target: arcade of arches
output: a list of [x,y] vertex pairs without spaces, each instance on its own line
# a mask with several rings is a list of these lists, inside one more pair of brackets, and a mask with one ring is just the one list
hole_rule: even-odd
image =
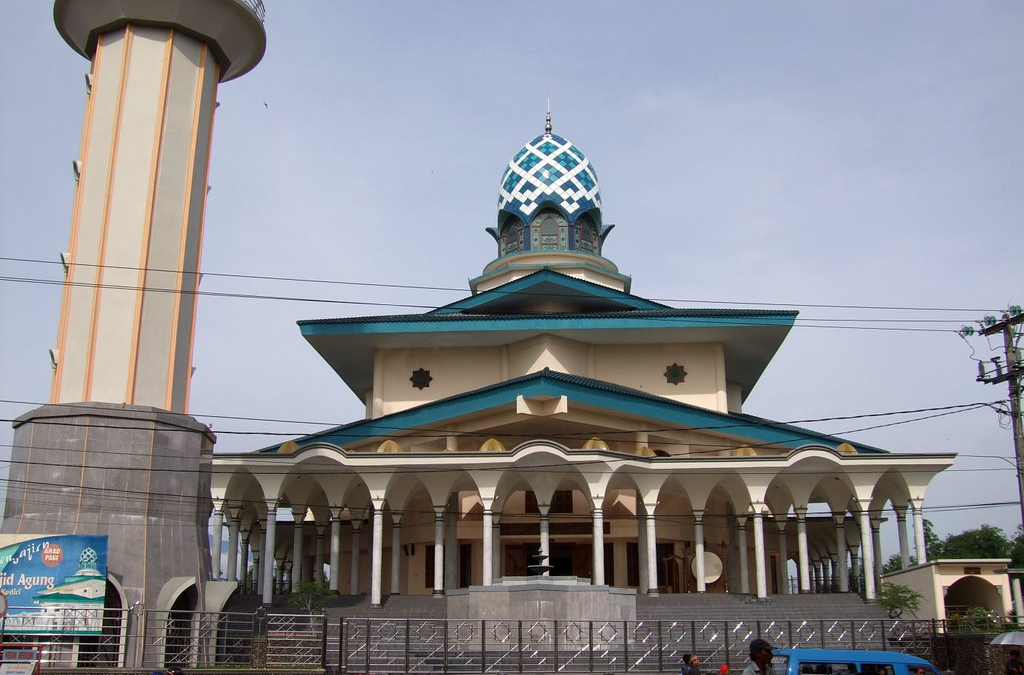
[[[719,592],[752,593],[761,598],[777,593],[861,590],[872,598],[879,583],[879,527],[883,517],[897,519],[901,557],[909,561],[908,513],[918,554],[924,551],[921,491],[933,475],[950,464],[950,458],[929,456],[845,456],[831,449],[809,446],[780,457],[737,457],[694,460],[669,457],[632,457],[605,450],[571,450],[550,442],[533,441],[508,452],[459,453],[459,470],[427,453],[357,453],[326,445],[308,446],[295,456],[216,458],[214,470],[214,575],[236,582],[252,567],[265,601],[303,580],[323,581],[342,594],[368,593],[374,605],[386,594],[443,594],[447,589],[492,584],[500,577],[523,575],[538,546],[548,557],[552,574],[589,578],[592,584],[635,588],[642,593]],[[791,589],[787,569],[793,560],[798,579]],[[225,556],[216,546],[227,534]]]

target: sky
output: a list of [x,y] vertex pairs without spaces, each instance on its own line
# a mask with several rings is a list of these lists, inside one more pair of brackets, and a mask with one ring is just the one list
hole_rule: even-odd
[[[1021,522],[1008,419],[987,406],[953,413],[948,407],[1007,400],[1006,386],[978,384],[976,360],[999,355],[1000,341],[958,336],[959,327],[1024,302],[1024,66],[1024,4],[1013,1],[612,2],[603,0],[510,3],[401,0],[369,3],[265,0],[268,49],[260,66],[219,89],[204,239],[202,292],[198,313],[190,412],[215,428],[218,451],[243,452],[363,416],[363,405],[298,334],[297,320],[423,311],[468,295],[467,282],[498,254],[485,228],[495,225],[498,184],[507,162],[522,145],[542,132],[549,99],[555,131],[585,151],[601,179],[604,223],[615,223],[603,251],[632,281],[632,293],[678,307],[797,308],[801,317],[744,406],[747,413],[806,426],[900,453],[959,453],[955,465],[931,482],[924,508],[940,537],[988,523],[1012,533]],[[58,256],[67,246],[88,62],[65,45],[53,27],[51,3],[38,0],[7,5],[0,26],[0,311],[0,419],[9,420],[47,401],[60,300]],[[882,532],[888,554],[896,538],[891,521]],[[9,452],[10,429],[0,432],[0,450]]]

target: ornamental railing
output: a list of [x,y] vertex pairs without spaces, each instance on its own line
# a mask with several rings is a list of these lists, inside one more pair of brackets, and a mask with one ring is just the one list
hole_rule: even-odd
[[265,19],[265,9],[262,0],[234,0],[245,7],[262,23]]
[[0,642],[6,646],[28,644],[40,646],[42,670],[59,671],[90,668],[151,670],[174,666],[190,669],[277,669],[323,672],[328,648],[326,618],[321,615],[271,614],[261,609],[253,613],[236,613],[150,610],[135,608],[129,610],[57,609],[45,612],[28,612],[29,608],[12,607],[0,624]]
[[931,659],[934,639],[941,626],[935,621],[874,620],[688,621],[455,620],[435,619],[345,619],[340,625],[340,673],[574,673],[679,672],[685,654],[698,654],[707,672],[715,672],[723,663],[735,668],[747,665],[749,640],[761,636],[777,647],[869,649],[905,652]]
[[699,654],[706,672],[715,672],[723,663],[735,668],[746,665],[749,641],[758,636],[781,648],[870,649],[908,653],[926,658],[942,668],[956,668],[958,645],[965,639],[987,644],[992,633],[962,634],[956,622],[893,619],[795,620],[495,620],[327,618],[321,615],[272,614],[260,609],[253,613],[227,613],[147,610],[138,607],[128,610],[52,610],[43,619],[11,621],[19,608],[12,608],[0,637],[3,646],[40,645],[43,669],[55,672],[102,670],[152,670],[176,665],[189,670],[237,672],[268,669],[302,673],[334,672],[355,674],[434,673],[656,673],[679,672],[684,654]]

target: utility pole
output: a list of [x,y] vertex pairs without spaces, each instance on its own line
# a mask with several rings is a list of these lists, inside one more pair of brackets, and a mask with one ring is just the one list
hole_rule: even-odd
[[[1024,426],[1021,415],[1021,403],[1022,381],[1024,377],[1024,362],[1017,346],[1018,328],[1024,321],[1024,313],[1020,306],[1013,306],[1003,314],[1000,321],[989,315],[980,323],[978,334],[985,336],[991,336],[1002,332],[1004,343],[1005,368],[999,357],[993,357],[990,361],[993,367],[989,371],[986,361],[979,361],[979,372],[977,381],[989,384],[1008,383],[1011,426],[1015,453],[1017,477],[1022,519],[1022,526],[1024,526]],[[974,328],[964,327],[961,331],[962,336],[974,334]]]

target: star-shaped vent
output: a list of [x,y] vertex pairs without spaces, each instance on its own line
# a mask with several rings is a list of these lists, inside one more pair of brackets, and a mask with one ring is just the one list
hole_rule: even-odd
[[413,371],[411,378],[409,378],[412,383],[412,386],[420,390],[422,390],[430,386],[430,383],[433,379],[429,371],[422,368]]
[[667,382],[673,385],[678,385],[684,381],[687,374],[683,366],[676,363],[667,366],[664,376],[665,376]]

